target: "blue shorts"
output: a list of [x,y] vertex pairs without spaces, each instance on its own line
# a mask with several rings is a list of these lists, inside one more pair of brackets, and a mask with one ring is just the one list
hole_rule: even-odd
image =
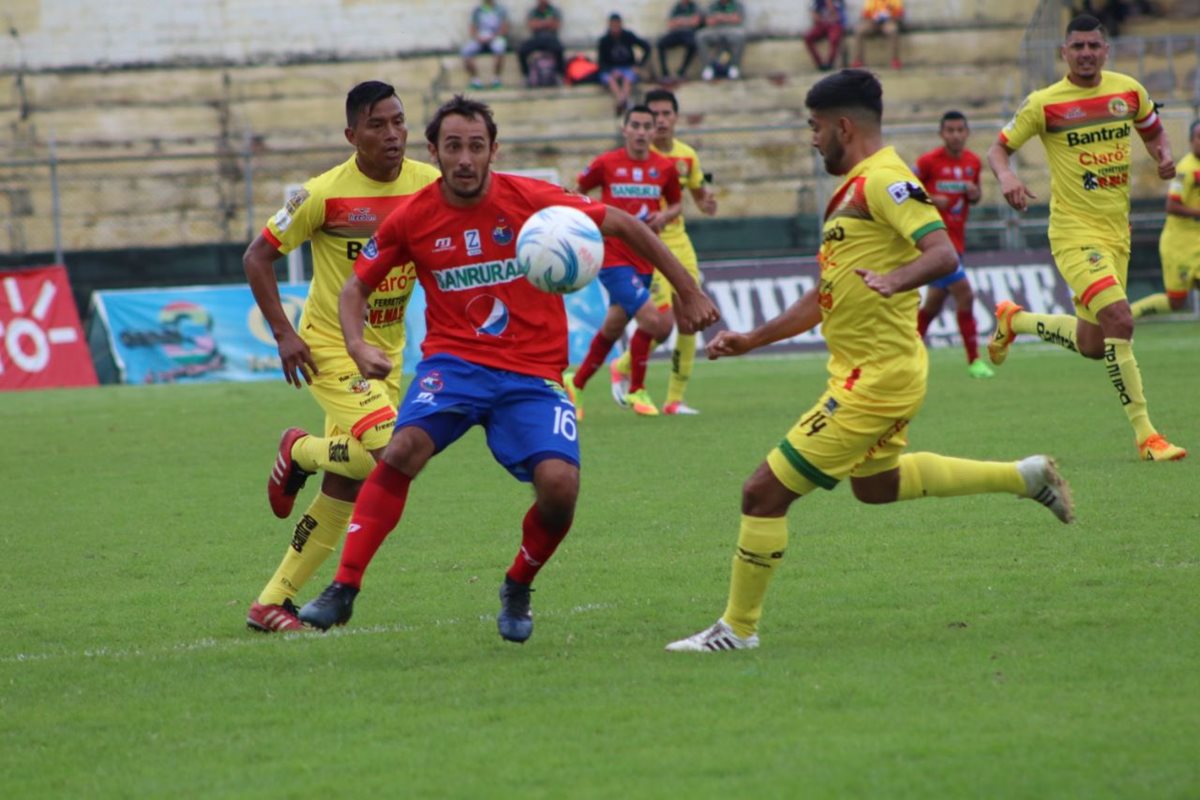
[[598,276],[609,296],[609,304],[621,307],[629,318],[633,318],[638,310],[651,298],[649,288],[654,274],[639,274],[633,266],[614,266],[602,268]]
[[574,406],[561,384],[541,378],[477,365],[451,355],[436,355],[421,361],[399,409],[395,430],[410,426],[417,427],[429,434],[438,453],[460,438],[474,425],[482,425],[493,457],[519,481],[531,481],[535,467],[544,460],[558,458],[579,467],[580,461]]
[[932,282],[928,286],[944,290],[953,284],[961,280],[966,280],[968,277],[964,269],[961,257],[960,255],[956,270],[950,274]]
[[632,67],[615,67],[609,70],[603,71],[598,74],[598,79],[601,84],[607,84],[610,74],[615,73],[623,75],[630,84],[638,83],[638,73],[636,69]]

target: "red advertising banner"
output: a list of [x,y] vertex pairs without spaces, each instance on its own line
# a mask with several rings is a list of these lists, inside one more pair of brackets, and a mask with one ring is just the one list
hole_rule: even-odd
[[0,390],[93,386],[97,385],[97,378],[72,295],[66,269],[60,265],[0,272]]

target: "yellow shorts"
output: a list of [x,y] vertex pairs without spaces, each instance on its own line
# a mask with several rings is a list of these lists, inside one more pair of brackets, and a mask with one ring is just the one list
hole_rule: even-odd
[[319,372],[309,389],[325,413],[325,436],[349,434],[359,439],[367,450],[376,450],[385,447],[392,434],[396,417],[402,364],[398,355],[392,372],[385,381],[363,378],[354,362],[342,348],[313,348],[312,353]]
[[1130,254],[1128,246],[1116,246],[1109,244],[1086,243],[1054,246],[1053,256],[1058,269],[1071,288],[1077,317],[1093,324],[1097,323],[1096,312],[1118,301],[1127,301],[1126,288],[1128,266]]
[[[1181,243],[1174,237],[1163,235],[1160,239],[1159,255],[1162,266],[1164,287],[1168,295],[1185,296],[1200,282],[1200,241],[1193,243]],[[1200,239],[1200,225],[1197,225],[1197,238]]]
[[[699,284],[703,282],[699,269],[697,256],[689,239],[685,237],[682,241],[668,246],[671,251],[695,280]],[[650,288],[651,298],[657,310],[671,307],[673,290],[671,285],[656,269],[653,276]]]
[[899,457],[907,445],[906,431],[909,423],[923,403],[923,396],[898,416],[895,411],[882,415],[840,404],[831,392],[826,392],[789,431],[781,443],[768,454],[767,462],[773,474],[785,487],[798,494],[806,494],[814,488],[832,489],[847,476],[866,477],[897,468]]

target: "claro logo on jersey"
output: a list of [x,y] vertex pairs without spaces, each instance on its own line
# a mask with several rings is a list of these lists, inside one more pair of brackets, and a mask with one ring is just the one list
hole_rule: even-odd
[[1129,137],[1132,127],[1127,123],[1117,127],[1106,127],[1083,133],[1071,131],[1066,133],[1066,144],[1071,147],[1088,145],[1096,143],[1125,139]]
[[448,268],[433,273],[440,290],[446,292],[465,291],[481,287],[504,284],[522,278],[523,274],[514,258]]

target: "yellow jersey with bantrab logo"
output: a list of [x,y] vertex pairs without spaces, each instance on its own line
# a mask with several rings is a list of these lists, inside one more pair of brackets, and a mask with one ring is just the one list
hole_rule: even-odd
[[[1176,176],[1169,185],[1168,197],[1181,203],[1187,208],[1200,210],[1200,158],[1190,152],[1177,162]],[[1200,251],[1200,219],[1173,214],[1167,214],[1163,232],[1164,241],[1170,241],[1189,251]]]
[[886,298],[868,287],[855,269],[869,269],[883,275],[915,260],[921,254],[915,243],[930,232],[946,227],[914,174],[891,147],[885,147],[859,163],[845,177],[826,208],[822,243],[818,255],[820,270],[818,300],[822,314],[822,333],[829,350],[830,390],[844,401],[859,397],[859,404],[886,414],[890,408],[907,408],[924,396],[927,370],[927,354],[917,331],[917,312],[921,297],[915,289]]
[[[693,148],[675,138],[670,151],[662,151],[652,145],[651,150],[670,159],[675,165],[682,189],[695,190],[703,187],[704,177],[697,153]],[[684,217],[681,215],[664,227],[660,234],[660,238],[670,249],[688,242]]]
[[1000,142],[1013,152],[1035,135],[1044,144],[1051,173],[1051,192],[1049,234],[1051,241],[1101,240],[1129,246],[1129,184],[1135,132],[1142,137],[1152,138],[1161,128],[1155,105],[1142,85],[1129,76],[1105,70],[1097,87],[1080,87],[1066,79],[1030,94],[1000,134]]
[[[307,181],[267,223],[262,235],[285,255],[310,239],[313,259],[313,276],[301,319],[299,333],[310,346],[344,346],[338,315],[338,298],[358,254],[379,225],[403,198],[436,181],[441,174],[432,166],[405,158],[398,179],[383,184],[368,177],[358,169],[355,155],[347,161]],[[368,300],[367,325],[363,334],[367,342],[393,355],[402,353],[405,341],[404,311],[417,281],[411,263],[390,270]]]

